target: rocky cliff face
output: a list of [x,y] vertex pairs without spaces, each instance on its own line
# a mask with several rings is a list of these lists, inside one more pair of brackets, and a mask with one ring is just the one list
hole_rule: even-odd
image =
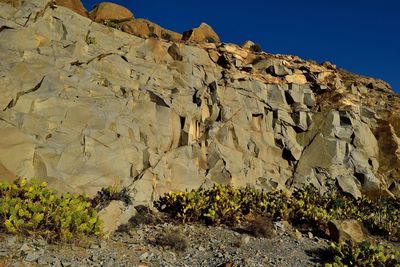
[[172,32],[169,38],[146,38],[138,38],[140,28],[124,26],[129,33],[120,31],[123,25],[142,25],[147,33],[152,23],[134,19],[132,13],[123,13],[130,21],[123,20],[116,29],[90,20],[101,15],[87,12],[78,5],[82,16],[67,8],[45,0],[30,0],[11,5],[12,1],[0,1],[0,20],[0,179],[12,180],[19,176],[41,178],[60,191],[86,192],[91,194],[108,185],[133,188],[133,197],[137,202],[146,203],[171,190],[185,190],[215,183],[229,183],[235,186],[251,185],[268,190],[292,187],[310,182],[323,190],[327,181],[334,181],[345,191],[355,196],[385,194],[399,196],[400,144],[399,96],[385,82],[348,73],[329,63],[319,64],[291,56],[254,52],[253,46],[218,43],[207,43],[214,31],[206,24],[185,33],[180,41],[181,35]]

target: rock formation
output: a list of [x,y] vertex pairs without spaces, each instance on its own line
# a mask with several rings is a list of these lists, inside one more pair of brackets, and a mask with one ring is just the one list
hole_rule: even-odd
[[[197,30],[184,34],[183,40],[198,42],[189,45],[179,41],[177,35],[166,41],[156,32],[157,38],[141,38],[93,21],[69,9],[45,0],[22,1],[21,5],[10,6],[8,0],[0,3],[0,179],[11,180],[19,176],[42,178],[59,191],[85,192],[90,195],[107,186],[130,187],[136,203],[149,203],[167,191],[191,189],[216,183],[229,183],[235,186],[250,185],[268,190],[290,188],[309,182],[324,190],[327,181],[333,181],[345,191],[355,196],[399,195],[400,149],[399,96],[383,81],[356,75],[337,68],[331,63],[318,64],[293,56],[267,54],[233,44],[219,43],[219,38],[212,36],[198,38]],[[108,11],[100,12],[101,3],[90,15],[95,20],[135,20],[126,12],[109,16]],[[204,38],[211,37],[216,43],[206,43]]]

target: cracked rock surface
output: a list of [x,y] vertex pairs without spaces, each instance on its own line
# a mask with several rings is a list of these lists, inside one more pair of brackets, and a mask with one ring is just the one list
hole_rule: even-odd
[[250,185],[267,190],[289,188],[311,182],[323,191],[327,180],[335,180],[343,190],[355,196],[368,195],[399,195],[400,160],[398,152],[400,141],[399,96],[383,81],[356,75],[337,68],[331,63],[317,64],[294,56],[278,55],[252,51],[248,47],[222,43],[207,43],[193,44],[168,41],[155,38],[144,39],[95,22],[51,1],[23,1],[18,8],[0,2],[0,176],[2,180],[12,180],[18,177],[39,177],[60,192],[85,192],[92,196],[104,186],[130,187],[135,204],[148,204],[166,192],[189,189],[220,183],[238,186]]

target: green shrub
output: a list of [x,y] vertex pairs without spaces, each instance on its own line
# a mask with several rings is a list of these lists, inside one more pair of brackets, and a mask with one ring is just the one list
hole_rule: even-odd
[[235,189],[230,186],[215,185],[209,189],[201,189],[177,193],[170,192],[155,202],[155,206],[159,211],[168,213],[173,217],[183,222],[193,222],[200,221],[210,224],[222,224],[233,225],[242,222],[247,214],[251,214],[263,216],[278,220],[286,219],[297,225],[303,225],[318,234],[328,235],[328,224],[329,220],[355,219],[360,221],[374,234],[384,235],[395,241],[400,239],[400,206],[399,199],[386,199],[382,198],[375,201],[363,198],[355,199],[338,191],[334,185],[328,186],[328,191],[322,194],[311,184],[295,190],[291,196],[283,191],[266,192],[249,187]]
[[250,49],[251,51],[256,52],[262,52],[262,48],[259,44],[255,44],[251,46]]
[[393,250],[389,248],[385,248],[382,246],[376,246],[372,245],[367,242],[363,242],[358,244],[353,244],[349,241],[347,242],[338,244],[332,243],[331,245],[331,249],[334,255],[334,262],[326,263],[324,267],[337,267],[352,266],[365,267],[369,266],[378,267],[396,267],[400,266],[400,262],[399,259],[400,253]]
[[128,189],[127,188],[123,188],[119,190],[110,186],[101,189],[94,198],[90,200],[92,207],[96,208],[96,210],[100,210],[107,206],[111,201],[115,200],[122,201],[126,206],[132,204],[132,200],[129,194],[130,193]]
[[233,225],[242,221],[245,215],[252,213],[262,214],[269,217],[278,218],[285,218],[289,215],[290,200],[289,196],[281,191],[278,191],[268,194],[260,190],[256,190],[250,187],[235,189],[230,186],[219,185],[215,184],[212,188],[193,190],[191,192],[179,193],[170,192],[154,203],[156,208],[160,211],[168,213],[184,223],[189,222],[202,221],[208,224],[212,224],[217,225],[222,224]]
[[51,241],[62,240],[69,241],[80,235],[101,235],[102,223],[98,220],[96,211],[92,207],[90,202],[88,202],[86,197],[81,195],[63,194],[59,197],[55,191],[47,189],[47,184],[36,181],[29,182],[25,179],[19,179],[12,183],[0,182],[0,228],[10,233],[30,235],[39,235],[44,237]]

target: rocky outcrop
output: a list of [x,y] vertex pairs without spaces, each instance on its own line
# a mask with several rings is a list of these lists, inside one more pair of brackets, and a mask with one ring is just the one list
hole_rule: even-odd
[[201,23],[201,24],[198,28],[194,28],[183,33],[182,40],[185,41],[197,43],[220,43],[220,39],[219,37],[213,29],[209,25],[205,23]]
[[88,13],[84,7],[80,0],[57,0],[54,2],[58,5],[66,7],[83,16],[88,17]]
[[113,3],[107,2],[102,2],[94,7],[94,8],[90,13],[90,17],[92,20],[96,22],[111,21],[115,22],[126,21],[133,19],[133,15],[131,11],[124,7]]
[[165,40],[172,41],[180,41],[182,36],[181,34],[165,29],[154,23],[148,20],[144,19],[134,19],[136,20],[127,21],[122,23],[121,26],[122,31],[132,34],[139,37],[146,38],[161,38]]
[[19,176],[42,178],[59,191],[84,192],[93,195],[104,186],[129,187],[136,204],[149,203],[167,191],[184,190],[221,183],[237,186],[250,185],[268,190],[294,187],[310,183],[324,191],[326,181],[333,181],[345,191],[355,196],[366,194],[370,196],[399,194],[398,161],[399,127],[395,115],[400,109],[398,97],[385,82],[369,78],[361,77],[338,69],[331,63],[317,64],[295,56],[273,55],[232,44],[203,42],[209,35],[205,33],[190,45],[155,38],[143,39],[92,21],[65,8],[48,8],[46,0],[25,1],[18,10],[12,7],[1,9],[0,16],[0,155],[0,179],[12,180]]

